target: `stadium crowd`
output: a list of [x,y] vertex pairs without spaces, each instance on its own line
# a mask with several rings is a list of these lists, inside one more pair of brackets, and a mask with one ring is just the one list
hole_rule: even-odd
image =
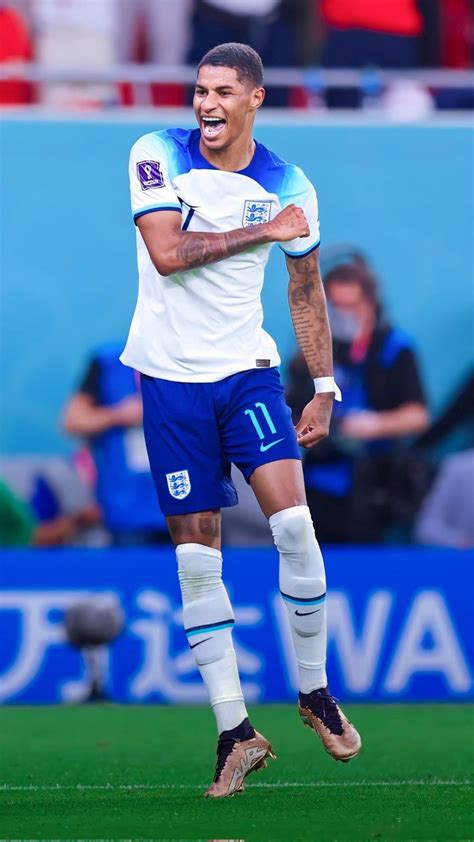
[[[0,82],[0,105],[39,103],[54,106],[104,107],[114,105],[186,105],[191,95],[188,86],[175,82],[132,83],[125,77],[122,83],[88,83],[78,80],[32,83],[21,77],[26,64],[33,61],[55,75],[84,69],[106,75],[107,71],[124,63],[153,64],[168,67],[194,66],[199,57],[218,42],[237,41],[248,43],[258,50],[266,67],[370,68],[370,73],[362,74],[360,88],[321,89],[322,82],[309,73],[305,86],[268,89],[267,104],[274,106],[374,107],[385,95],[375,72],[376,68],[402,69],[434,67],[460,69],[472,67],[473,33],[472,7],[469,0],[319,0],[141,0],[10,0],[0,4],[0,63],[9,76]],[[423,104],[435,102],[438,107],[473,107],[472,92],[457,89],[422,91],[426,99],[413,89],[404,93]]]

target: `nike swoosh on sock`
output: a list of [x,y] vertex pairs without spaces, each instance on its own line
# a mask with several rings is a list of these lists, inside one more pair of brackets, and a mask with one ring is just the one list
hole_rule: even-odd
[[316,609],[315,611],[307,612],[299,612],[297,609],[294,613],[298,616],[307,616],[316,613],[317,613],[322,609]]
[[191,649],[195,648],[201,644],[206,642],[212,638],[210,637],[207,638],[198,642],[194,644],[189,644]]

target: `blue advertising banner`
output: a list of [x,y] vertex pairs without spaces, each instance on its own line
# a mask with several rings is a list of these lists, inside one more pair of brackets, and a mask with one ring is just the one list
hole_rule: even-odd
[[[171,548],[112,550],[4,550],[0,564],[0,701],[4,703],[57,703],[78,700],[85,690],[84,664],[78,652],[66,643],[63,622],[64,609],[90,593],[114,594],[121,602],[126,617],[124,631],[107,654],[107,693],[114,701],[137,703],[199,703],[207,699],[182,628],[179,590],[174,554]],[[329,548],[325,554],[328,577],[328,672],[333,694],[352,701],[464,701],[474,698],[472,675],[474,640],[472,629],[472,551],[395,548]],[[236,614],[235,644],[247,702],[293,701],[295,697],[297,678],[286,611],[278,591],[278,557],[274,550],[227,549],[224,554],[225,578]]]

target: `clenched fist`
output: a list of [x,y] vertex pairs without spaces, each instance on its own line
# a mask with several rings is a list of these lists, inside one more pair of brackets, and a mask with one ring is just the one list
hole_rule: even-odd
[[333,403],[334,397],[333,393],[319,393],[306,405],[302,413],[300,420],[296,426],[298,444],[306,448],[310,448],[328,435]]
[[291,204],[278,213],[276,217],[270,222],[266,224],[268,228],[271,241],[280,242],[290,241],[297,238],[309,236],[310,230],[308,222],[302,209],[293,204]]

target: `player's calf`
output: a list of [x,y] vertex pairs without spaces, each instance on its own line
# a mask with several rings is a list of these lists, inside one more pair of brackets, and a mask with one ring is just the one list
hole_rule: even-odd
[[347,719],[328,690],[325,666],[326,658],[326,583],[323,559],[315,535],[308,506],[296,506],[281,511],[269,518],[275,543],[280,553],[280,589],[287,608],[294,643],[300,681],[299,712],[304,722],[318,734],[325,748],[335,759],[346,761],[357,755],[361,747],[360,735]]
[[233,610],[222,579],[222,556],[220,551],[203,545],[190,543],[179,545],[176,549],[178,571],[183,603],[183,620],[190,647],[209,694],[210,702],[214,712],[219,733],[234,728],[245,719],[247,713],[243,697],[232,639],[232,628],[234,624]]
[[323,559],[315,535],[310,513],[307,506],[295,506],[283,510],[271,516],[269,521],[275,543],[280,555],[280,568],[279,577],[281,594],[287,609],[291,628],[299,674],[301,692],[307,693],[315,689],[326,686],[327,680],[325,668],[326,658],[326,583]]

